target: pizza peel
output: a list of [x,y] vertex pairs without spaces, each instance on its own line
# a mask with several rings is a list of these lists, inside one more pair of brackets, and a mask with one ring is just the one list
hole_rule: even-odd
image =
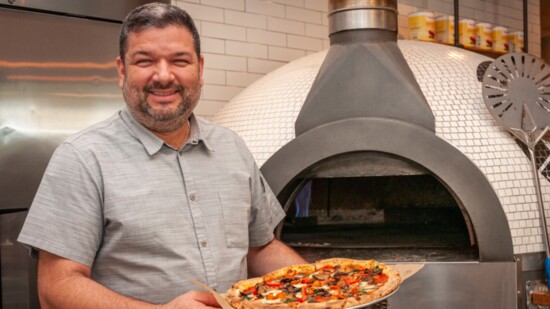
[[218,293],[213,289],[193,278],[189,277],[188,279],[192,282],[206,290],[211,294],[213,295],[213,296],[221,307],[223,309],[234,309],[221,294]]
[[402,282],[409,278],[419,271],[424,267],[424,264],[394,264],[390,266],[399,273],[401,278],[401,282]]
[[536,164],[535,147],[548,132],[550,125],[550,67],[541,59],[525,53],[510,53],[499,57],[488,66],[482,80],[482,93],[484,102],[489,112],[498,123],[505,128],[520,141],[528,147],[532,167],[533,179],[538,205],[546,256],[545,263],[547,282],[550,290],[550,249],[545,211],[540,187],[539,172]]

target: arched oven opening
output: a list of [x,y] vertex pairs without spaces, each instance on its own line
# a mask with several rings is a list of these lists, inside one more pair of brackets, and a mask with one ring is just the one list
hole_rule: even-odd
[[444,184],[427,170],[417,164],[389,154],[373,152],[357,152],[337,155],[322,161],[301,174],[288,188],[286,202],[283,206],[288,216],[276,231],[276,236],[292,247],[308,260],[341,256],[359,259],[368,259],[376,256],[379,260],[406,262],[443,261],[479,261],[475,232],[467,213]]
[[[501,203],[486,177],[468,157],[429,130],[409,123],[379,118],[354,118],[322,125],[296,137],[271,156],[261,167],[263,175],[287,212],[288,217],[276,231],[283,240],[292,240],[298,232],[311,233],[316,229],[330,229],[329,218],[337,218],[335,206],[339,204],[346,217],[353,217],[361,213],[365,218],[362,223],[364,228],[382,226],[388,231],[391,226],[401,228],[394,238],[397,242],[385,244],[384,248],[399,247],[397,240],[410,235],[405,227],[417,226],[417,243],[406,247],[415,248],[428,247],[428,243],[422,245],[421,234],[430,235],[420,227],[428,228],[430,220],[434,224],[430,228],[441,227],[430,236],[432,243],[448,228],[448,236],[453,235],[452,227],[444,226],[446,222],[454,222],[457,240],[461,238],[459,248],[451,249],[457,254],[445,257],[433,255],[422,257],[396,257],[389,259],[396,261],[418,260],[437,261],[443,258],[447,261],[472,260],[484,262],[502,261],[513,262],[513,249],[510,231]],[[318,211],[317,223],[312,219],[299,219],[304,211],[300,210],[297,221],[295,201],[303,189],[311,185],[315,205],[310,212]],[[346,229],[359,222],[350,220],[348,224],[336,224],[331,227]],[[332,205],[328,205],[331,215],[326,215],[327,203],[322,200],[329,194]],[[364,212],[354,210],[353,204],[365,206]],[[383,213],[385,226],[375,223]],[[347,241],[344,236],[334,244]],[[362,132],[351,138],[350,132]],[[369,254],[370,258],[377,257]]]

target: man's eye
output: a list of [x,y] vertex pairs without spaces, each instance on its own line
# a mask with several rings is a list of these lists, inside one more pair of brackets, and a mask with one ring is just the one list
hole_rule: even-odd
[[137,60],[135,63],[138,65],[147,65],[151,63],[152,61],[149,59],[139,59],[141,60]]
[[185,65],[189,64],[189,61],[185,59],[175,59],[174,62],[175,63],[179,65]]

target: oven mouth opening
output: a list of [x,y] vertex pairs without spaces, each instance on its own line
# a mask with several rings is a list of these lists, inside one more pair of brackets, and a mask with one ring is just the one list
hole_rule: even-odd
[[285,206],[287,216],[278,230],[279,238],[292,247],[309,260],[333,257],[347,257],[363,259],[375,258],[385,261],[417,262],[426,261],[478,261],[477,245],[471,236],[463,213],[454,197],[438,179],[430,174],[420,175],[317,178],[304,179],[291,200]]

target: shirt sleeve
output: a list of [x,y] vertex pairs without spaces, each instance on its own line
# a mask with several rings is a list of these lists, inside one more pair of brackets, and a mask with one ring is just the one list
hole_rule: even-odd
[[250,169],[251,209],[251,214],[249,224],[249,247],[259,247],[265,245],[273,239],[275,229],[285,216],[285,213],[279,202],[266,181],[263,177],[254,160],[252,155],[242,140],[239,137],[241,151],[247,161],[247,165]]
[[99,177],[92,170],[84,158],[71,144],[63,143],[55,151],[48,165],[21,232],[17,240],[25,244],[80,263],[91,267],[101,242],[103,230],[102,202]]

